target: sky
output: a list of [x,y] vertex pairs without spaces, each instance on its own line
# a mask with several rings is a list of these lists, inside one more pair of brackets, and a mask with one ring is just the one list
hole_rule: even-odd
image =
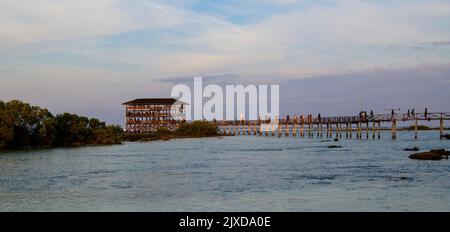
[[181,79],[200,75],[222,83],[280,84],[280,111],[284,114],[301,112],[322,113],[322,115],[344,115],[355,114],[364,109],[374,109],[381,114],[385,108],[428,108],[432,111],[450,111],[450,0],[345,0],[341,1],[321,0],[310,1],[302,0],[183,0],[148,1],[144,0],[95,0],[91,1],[49,0],[0,0],[0,100],[18,99],[48,108],[54,113],[71,112],[96,117],[111,123],[124,124],[122,102],[135,98],[152,97],[169,97],[171,88]]

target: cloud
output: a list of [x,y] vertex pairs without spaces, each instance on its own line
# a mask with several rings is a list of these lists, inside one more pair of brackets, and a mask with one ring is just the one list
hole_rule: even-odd
[[[239,83],[278,83],[304,78],[312,80],[330,76],[348,75],[358,73],[352,80],[364,79],[371,71],[377,70],[376,75],[381,74],[380,67],[390,70],[407,69],[423,63],[438,64],[450,63],[449,40],[450,2],[441,0],[419,1],[385,1],[351,0],[334,1],[256,0],[205,3],[197,0],[125,1],[114,0],[78,1],[60,0],[22,1],[0,0],[0,98],[22,97],[39,100],[44,106],[47,101],[57,110],[66,108],[65,101],[76,102],[89,102],[89,96],[97,100],[96,105],[101,102],[111,111],[121,101],[129,98],[168,94],[173,80],[180,80],[172,77],[190,77],[197,75]],[[344,95],[339,101],[331,95],[306,97],[305,104],[311,99],[334,105],[344,104]],[[329,91],[333,94],[333,82],[321,82],[314,91]],[[76,110],[95,111],[95,106],[77,105]],[[383,89],[395,72],[380,79]],[[369,89],[362,80],[355,88]],[[409,72],[401,73],[406,83]],[[418,87],[425,83],[414,84],[415,78],[411,85]],[[424,78],[435,72],[423,73]],[[293,93],[300,88],[293,85]],[[405,96],[400,99],[407,102],[409,98]],[[438,83],[447,83],[447,78]]]
[[[204,75],[200,76],[203,78],[203,83],[207,84],[208,83],[218,84],[222,83],[229,84],[242,78],[241,76],[234,74],[210,74],[208,75]],[[163,78],[157,81],[160,81],[164,83],[169,83],[176,84],[180,83],[185,84],[192,84],[193,82],[194,76],[182,76],[178,77],[173,77]]]
[[280,83],[280,97],[281,105],[280,109],[283,114],[303,112],[316,114],[320,112],[324,115],[356,115],[359,111],[364,110],[368,111],[372,109],[377,113],[384,113],[384,109],[393,108],[400,108],[405,111],[414,107],[417,111],[422,110],[426,107],[432,111],[437,112],[449,110],[447,105],[441,104],[450,98],[450,92],[447,90],[450,79],[450,65],[424,65],[408,68],[390,68],[376,69],[369,71],[319,76],[303,79],[291,80]]
[[[1,0],[0,5],[0,49],[10,50],[15,45],[14,55],[36,51],[51,53],[63,53],[90,59],[95,63],[111,63],[114,68],[118,62],[133,66],[139,66],[143,71],[151,70],[152,75],[171,76],[211,73],[238,73],[248,75],[307,76],[356,70],[365,70],[380,66],[410,66],[425,62],[439,62],[450,59],[449,55],[426,54],[421,56],[413,56],[406,52],[391,52],[397,44],[410,44],[417,49],[426,44],[449,40],[450,35],[444,22],[450,19],[450,3],[443,1],[415,1],[408,4],[354,0],[346,0],[332,3],[326,2],[287,1],[267,0],[272,4],[285,3],[286,8],[277,8],[260,20],[251,23],[239,24],[219,15],[188,8],[193,1],[181,3],[177,1],[132,1],[126,2],[101,0],[90,3],[74,1],[18,1]],[[123,42],[113,47],[116,35],[123,35]],[[239,15],[240,2],[230,6]],[[136,38],[147,42],[134,43]],[[53,41],[63,41],[59,46]],[[428,47],[444,47],[436,44]],[[260,7],[269,7],[261,2]],[[247,12],[247,8],[240,10]]]
[[77,1],[67,0],[54,1],[50,0],[35,1],[31,0],[16,1],[10,0],[2,0],[0,3],[0,45],[5,46],[10,45],[62,40],[70,40],[84,38],[93,38],[110,35],[145,28],[161,28],[170,27],[176,25],[182,21],[183,17],[182,13],[174,8],[153,2],[143,1],[135,1],[131,4],[116,0]]

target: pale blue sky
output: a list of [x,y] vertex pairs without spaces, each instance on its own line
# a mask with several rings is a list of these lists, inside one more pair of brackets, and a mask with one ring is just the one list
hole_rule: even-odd
[[[100,117],[110,122],[122,123],[122,110],[120,102],[137,97],[167,97],[173,84],[163,79],[199,75],[230,75],[237,77],[232,81],[258,84],[267,82],[280,83],[280,90],[294,88],[293,84],[308,83],[307,79],[324,80],[322,85],[317,85],[313,88],[298,88],[320,95],[330,83],[327,78],[347,76],[361,80],[373,80],[373,71],[390,70],[379,77],[379,81],[388,85],[394,76],[420,72],[410,84],[418,83],[430,92],[430,86],[443,86],[442,93],[431,93],[447,98],[441,102],[428,103],[441,110],[449,107],[450,94],[445,87],[450,87],[448,72],[450,68],[450,2],[441,0],[414,0],[380,1],[371,0],[317,1],[295,0],[202,1],[196,0],[135,1],[103,0],[86,1],[52,0],[0,0],[0,99],[7,100],[16,98],[47,107],[56,112],[68,111]],[[281,104],[281,112],[297,107],[305,111],[338,111],[341,106],[336,104],[336,97],[324,94],[320,105],[308,106],[305,100]],[[368,101],[348,108],[349,114],[370,103],[380,108],[392,106],[385,101],[374,102]],[[399,95],[404,105],[417,104],[411,98]],[[420,105],[428,105],[422,97]],[[352,86],[359,89],[371,86]]]

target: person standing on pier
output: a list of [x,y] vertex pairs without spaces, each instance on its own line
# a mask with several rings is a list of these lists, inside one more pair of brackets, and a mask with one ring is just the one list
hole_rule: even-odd
[[411,111],[411,115],[414,120],[415,118],[415,112],[414,107]]
[[318,117],[316,118],[318,118],[318,122],[321,122],[321,115],[322,114],[318,113]]
[[370,112],[370,120],[374,120],[374,114],[372,110]]
[[425,108],[425,112],[424,113],[425,119],[428,119],[428,110],[429,109]]
[[407,115],[408,120],[410,117],[410,110],[408,108]]

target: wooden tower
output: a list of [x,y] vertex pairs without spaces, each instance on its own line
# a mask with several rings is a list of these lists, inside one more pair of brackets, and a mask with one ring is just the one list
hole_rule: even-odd
[[144,99],[137,99],[123,103],[126,108],[126,133],[150,133],[155,131],[159,128],[166,128],[170,130],[175,130],[180,124],[185,122],[185,109],[186,103],[177,100],[173,98],[148,98]]

